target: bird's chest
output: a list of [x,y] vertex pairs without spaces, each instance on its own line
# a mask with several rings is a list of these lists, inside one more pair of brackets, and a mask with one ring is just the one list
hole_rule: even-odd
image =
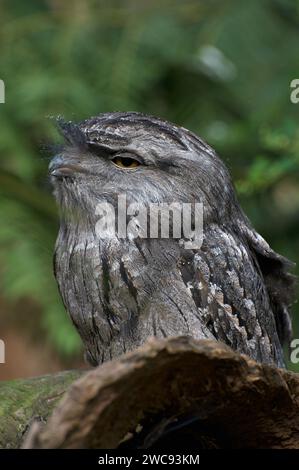
[[95,324],[103,331],[105,336],[109,336],[109,332],[119,328],[119,325],[136,314],[138,309],[135,289],[126,271],[126,256],[117,240],[100,241],[90,237],[81,238],[79,243],[75,234],[70,234],[62,239],[58,239],[55,256],[55,273],[65,305],[73,320],[77,324],[78,328],[94,330]]

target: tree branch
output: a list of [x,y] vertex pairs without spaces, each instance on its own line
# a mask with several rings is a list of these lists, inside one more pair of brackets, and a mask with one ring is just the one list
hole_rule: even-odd
[[228,448],[299,448],[299,375],[271,366],[259,364],[219,343],[212,341],[198,341],[185,337],[161,339],[152,339],[139,349],[101,366],[87,373],[72,385],[46,424],[35,424],[28,434],[24,448],[128,448],[173,447],[175,438],[176,449],[213,447]]
[[85,371],[67,371],[56,374],[30,379],[7,382],[0,382],[0,448],[16,448],[20,447],[23,438],[33,421],[40,421],[45,422],[51,412],[71,383],[82,375]]

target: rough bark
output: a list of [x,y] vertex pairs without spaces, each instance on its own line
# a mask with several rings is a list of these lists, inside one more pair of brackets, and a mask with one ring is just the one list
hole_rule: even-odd
[[219,343],[206,340],[199,341],[183,337],[160,340],[152,339],[137,350],[105,364],[87,373],[71,386],[45,425],[37,422],[29,432],[24,444],[24,448],[172,448],[209,447],[232,448],[299,448],[299,375],[272,366],[259,364]]
[[51,412],[71,383],[83,374],[84,371],[65,371],[57,374],[23,380],[19,380],[7,382],[0,382],[0,448],[18,448],[31,424],[35,421],[45,422]]

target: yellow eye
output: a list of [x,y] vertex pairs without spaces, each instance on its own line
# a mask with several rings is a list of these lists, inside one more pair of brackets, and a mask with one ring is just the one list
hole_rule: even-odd
[[111,160],[117,166],[121,168],[128,169],[133,169],[139,166],[140,164],[138,160],[128,157],[122,157],[118,156]]

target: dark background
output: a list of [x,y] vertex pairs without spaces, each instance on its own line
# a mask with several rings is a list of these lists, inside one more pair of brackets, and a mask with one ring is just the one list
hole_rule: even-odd
[[[290,102],[290,81],[299,77],[299,2],[294,0],[214,0],[208,1],[144,0],[120,1],[0,0],[0,77],[6,84],[6,103],[0,105],[0,336],[6,343],[6,365],[0,365],[0,378],[24,377],[82,365],[80,341],[63,308],[52,272],[52,253],[58,226],[57,213],[47,178],[48,157],[40,149],[44,144],[58,137],[48,115],[62,115],[67,119],[79,120],[105,111],[134,110],[161,116],[193,130],[210,143],[223,158],[230,169],[243,207],[260,233],[271,243],[272,247],[295,262],[299,260],[299,131],[298,124],[299,106]],[[299,336],[299,313],[296,304],[293,309],[295,337]]]

